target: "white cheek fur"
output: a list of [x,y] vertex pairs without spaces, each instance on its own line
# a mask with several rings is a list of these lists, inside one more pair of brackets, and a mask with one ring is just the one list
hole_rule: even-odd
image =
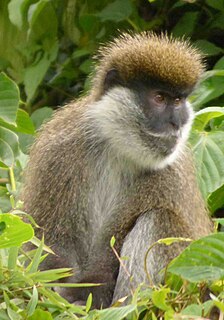
[[[180,131],[180,137],[178,142],[172,153],[166,157],[161,157],[143,143],[138,127],[135,124],[135,117],[141,112],[138,106],[134,102],[134,98],[133,93],[129,89],[121,87],[115,87],[102,97],[102,99],[94,104],[89,106],[89,108],[85,115],[88,121],[92,123],[92,133],[97,134],[94,132],[98,132],[98,139],[107,140],[108,145],[107,148],[108,152],[118,158],[125,158],[125,165],[133,167],[133,165],[141,169],[161,169],[171,164],[180,157],[189,135],[193,118],[193,112],[190,103],[187,101],[187,108],[190,116],[187,124],[182,127]],[[162,135],[149,132],[150,136],[161,137],[162,139],[166,135]]]

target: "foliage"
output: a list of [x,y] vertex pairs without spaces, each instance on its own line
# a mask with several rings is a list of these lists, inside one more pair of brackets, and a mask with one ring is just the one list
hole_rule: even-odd
[[[35,137],[36,131],[52,114],[52,108],[76,97],[90,86],[87,76],[92,70],[92,57],[100,43],[110,40],[113,36],[118,34],[117,30],[167,30],[175,36],[186,36],[205,53],[207,65],[209,69],[198,87],[190,98],[196,113],[190,141],[195,158],[200,187],[212,214],[224,207],[224,56],[223,44],[224,30],[223,24],[224,14],[224,2],[220,0],[153,0],[105,0],[101,1],[49,0],[1,0],[0,5],[0,83],[0,211],[5,213],[0,216],[0,319],[27,319],[31,320],[52,319],[141,319],[197,319],[201,317],[214,317],[215,307],[224,314],[223,267],[223,250],[224,240],[223,233],[215,234],[194,242],[177,258],[167,267],[165,284],[158,287],[152,286],[140,286],[133,295],[126,306],[122,306],[121,301],[111,308],[91,311],[92,299],[90,295],[85,306],[76,306],[70,304],[50,289],[52,280],[55,286],[63,286],[58,280],[70,274],[70,269],[39,271],[39,264],[51,250],[33,236],[33,227],[20,219],[24,216],[35,225],[31,217],[21,211],[22,204],[16,200],[20,187],[24,167],[27,161],[28,150]],[[23,248],[23,243],[29,240],[40,246],[30,252]],[[184,239],[172,239],[159,240],[155,245],[168,244]],[[217,223],[224,224],[222,219],[217,219]],[[112,249],[115,240],[111,239]],[[11,209],[14,214],[9,215]]]
[[[49,288],[53,286],[79,286],[75,284],[67,284],[55,282],[70,275],[70,269],[65,268],[45,271],[39,271],[39,263],[47,257],[43,250],[51,252],[44,244],[33,237],[33,229],[30,224],[25,223],[17,216],[25,213],[17,210],[12,214],[1,215],[0,254],[0,319],[7,320],[19,320],[25,319],[30,320],[77,319],[90,320],[99,319],[103,320],[142,319],[184,319],[188,316],[192,318],[203,317],[210,317],[216,306],[222,313],[224,309],[223,294],[223,283],[224,273],[223,264],[224,256],[223,252],[224,238],[224,233],[214,234],[193,242],[181,255],[172,261],[166,272],[165,284],[161,286],[147,285],[141,286],[134,292],[127,306],[121,306],[123,299],[110,308],[102,310],[90,310],[92,302],[92,296],[90,295],[85,306],[77,306],[68,302]],[[36,250],[28,251],[23,249],[22,244],[29,240],[39,246]],[[185,239],[168,238],[159,241],[153,245],[170,244],[177,241],[185,241]],[[212,292],[208,301],[205,300],[206,292],[209,288]],[[14,237],[16,228],[24,231],[19,233]],[[18,227],[18,220],[22,227]]]

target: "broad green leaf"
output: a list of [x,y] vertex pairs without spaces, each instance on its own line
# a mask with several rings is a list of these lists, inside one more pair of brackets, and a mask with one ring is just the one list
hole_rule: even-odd
[[3,0],[5,1],[0,1],[0,28],[1,32],[0,41],[0,53],[1,61],[3,64],[4,69],[0,70],[7,70],[7,73],[18,83],[23,81],[23,73],[26,62],[24,58],[25,53],[23,49],[26,42],[26,34],[25,30],[20,30],[14,25],[13,25],[9,19],[8,12],[8,7],[9,1]]
[[170,288],[160,288],[162,289],[155,290],[152,294],[152,300],[155,306],[162,310],[166,311],[172,309],[166,302],[167,296],[169,292],[170,294]]
[[0,319],[3,320],[9,320],[9,318],[5,310],[0,310]]
[[213,70],[217,70],[222,69],[220,70],[224,71],[224,56],[218,60],[215,65]]
[[224,207],[224,185],[223,185],[218,189],[216,190],[212,193],[210,195],[207,202],[209,207],[209,210],[213,213],[218,209]]
[[212,55],[217,55],[223,52],[223,49],[219,47],[218,47],[214,44],[213,43],[206,40],[198,40],[193,44],[200,49],[203,53],[209,56]]
[[18,132],[22,132],[22,133],[34,135],[35,133],[35,129],[33,124],[28,114],[28,113],[21,109],[18,109],[16,121],[17,125],[17,128]]
[[214,99],[218,97],[224,93],[224,77],[214,77],[205,80],[194,93],[191,97],[191,101],[192,99],[193,101],[192,105],[195,110],[197,110],[205,104]]
[[224,23],[223,25],[224,17],[224,10],[223,12],[219,12],[221,13],[215,18],[217,19],[213,20],[211,26],[210,24],[211,29],[219,29],[224,30]]
[[87,56],[91,53],[90,52],[87,48],[82,48],[84,49],[79,49],[75,50],[73,54],[72,53],[72,57],[73,59],[77,59],[81,57]]
[[91,59],[88,59],[86,60],[81,64],[79,68],[83,73],[88,74],[92,71],[92,66],[93,68],[92,61]]
[[24,154],[29,154],[29,151],[31,146],[34,142],[34,136],[26,134],[18,133],[19,140],[19,144],[20,148]]
[[26,16],[26,10],[31,0],[11,0],[8,5],[9,18],[12,23],[20,29],[22,28],[24,20],[25,20]]
[[109,21],[119,22],[124,20],[128,18],[131,15],[132,11],[132,2],[131,4],[130,0],[117,0],[111,3],[110,3],[98,14],[97,15],[101,20],[102,22]]
[[42,107],[44,108],[38,109],[32,113],[31,118],[36,129],[39,129],[41,125],[52,117],[53,111],[51,108],[47,107]]
[[3,221],[1,221],[0,224],[0,236],[6,228],[6,223]]
[[11,214],[0,214],[0,222],[5,222],[6,226],[6,228],[2,234],[0,236],[0,249],[12,247],[19,246],[23,243],[28,241],[29,240],[33,237],[34,233],[32,226],[28,224],[23,222],[19,217]]
[[85,14],[80,17],[79,22],[80,25],[84,31],[91,34],[91,31],[95,28],[98,23],[99,25],[99,19],[96,15],[92,14]]
[[70,40],[77,45],[79,45],[81,33],[77,26],[76,26],[74,17],[76,16],[77,12],[77,8],[76,8],[78,3],[77,0],[72,0],[74,1],[69,1],[64,11],[63,18],[63,25],[65,32],[65,33]]
[[96,317],[92,319],[96,319],[99,317],[100,320],[121,320],[125,318],[125,317],[129,315],[136,310],[137,306],[135,305],[130,304],[130,305],[124,307],[120,307],[116,308],[112,307],[107,309],[101,310],[95,310],[89,313],[94,316]]
[[[204,310],[204,308],[203,304],[197,305],[199,304],[192,304],[188,306],[181,311],[181,315],[195,316],[201,317],[203,315],[207,315],[201,312],[205,311]],[[213,304],[212,300],[211,303]]]
[[37,22],[39,23],[39,17],[40,13],[44,10],[46,5],[49,5],[49,0],[39,0],[38,2],[31,5],[30,6],[28,12],[28,21],[31,27]]
[[[10,203],[8,191],[6,187],[0,186],[0,213],[3,212],[7,212],[11,209],[11,205]],[[0,166],[1,168],[1,163]]]
[[7,143],[10,147],[14,155],[14,156],[18,155],[19,151],[18,144],[18,136],[13,132],[6,128],[0,126],[0,140],[1,140]]
[[[11,148],[8,143],[3,140],[0,137],[0,160],[4,165],[8,166],[12,166],[14,162],[14,157],[13,152]],[[0,166],[1,168],[1,164],[0,162]]]
[[195,115],[195,117],[193,125],[193,130],[203,131],[203,130],[210,120],[214,118],[219,117],[224,115],[224,108],[218,107],[209,107],[198,111]]
[[214,234],[195,241],[191,244],[176,258],[172,261],[168,267],[168,271],[175,274],[179,275],[184,278],[192,282],[196,282],[214,280],[224,280],[224,233],[217,233],[219,234]]
[[196,163],[197,172],[202,193],[206,197],[224,184],[224,131],[217,131],[205,132],[193,131],[190,140],[194,154]]
[[22,320],[22,317],[9,306],[7,308],[7,312],[10,318],[10,320]]
[[[44,51],[49,51],[56,41],[58,25],[58,20],[56,14],[55,9],[51,1],[47,0],[39,0],[38,2],[33,4],[29,7],[28,13],[29,31],[28,29],[29,40],[33,41],[37,41],[41,43]],[[45,44],[50,43],[47,48]],[[44,42],[47,40],[47,43]]]
[[184,34],[186,36],[190,36],[193,32],[198,19],[198,16],[199,12],[186,12],[179,20],[175,26],[172,31],[172,35],[173,34],[178,37],[183,35]]
[[44,311],[38,308],[39,309],[36,309],[32,316],[28,317],[28,320],[53,320],[52,315],[51,316],[50,312],[46,311]]
[[213,8],[219,10],[223,10],[224,12],[224,4],[223,0],[206,0],[206,3]]
[[15,124],[16,116],[19,103],[19,91],[17,85],[9,78],[3,73],[1,73],[0,76],[0,116],[3,120],[12,124]]
[[8,267],[10,270],[14,270],[16,269],[18,254],[18,247],[11,247],[9,250],[8,263]]
[[25,91],[27,96],[27,100],[30,101],[34,96],[37,88],[43,79],[51,63],[56,57],[58,49],[58,44],[56,41],[49,52],[44,52],[43,55],[39,61],[35,62],[27,68],[26,68],[24,77]]

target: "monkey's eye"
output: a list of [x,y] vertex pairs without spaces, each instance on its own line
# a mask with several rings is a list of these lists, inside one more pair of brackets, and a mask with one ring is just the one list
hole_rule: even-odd
[[159,104],[164,104],[165,102],[165,97],[164,96],[160,94],[156,94],[154,97],[155,102]]
[[181,98],[175,98],[174,100],[174,104],[175,106],[179,106],[181,103]]

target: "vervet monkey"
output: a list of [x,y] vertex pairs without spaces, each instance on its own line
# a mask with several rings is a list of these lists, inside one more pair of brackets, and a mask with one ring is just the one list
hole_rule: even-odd
[[[133,277],[132,286],[147,280],[143,266],[145,254],[149,246],[160,238],[179,236],[195,239],[211,232],[212,226],[196,182],[191,153],[186,145],[193,118],[192,109],[187,99],[203,73],[204,67],[199,52],[186,42],[169,38],[165,35],[158,36],[152,33],[144,32],[136,35],[124,34],[99,50],[98,59],[89,94],[77,102],[73,102],[55,113],[53,119],[43,126],[30,153],[30,160],[26,170],[23,197],[26,211],[32,214],[36,221],[44,230],[46,244],[51,245],[58,256],[46,259],[44,267],[74,267],[74,276],[69,281],[88,283],[103,283],[103,286],[93,288],[61,289],[61,293],[70,301],[85,300],[92,291],[95,307],[108,307],[112,301],[130,293],[128,277],[119,264],[110,247],[110,238],[115,235],[117,252],[130,258],[125,264]],[[183,244],[176,244],[168,247],[157,246],[150,252],[147,263],[149,272],[155,284],[162,279],[158,272],[183,249]]]

